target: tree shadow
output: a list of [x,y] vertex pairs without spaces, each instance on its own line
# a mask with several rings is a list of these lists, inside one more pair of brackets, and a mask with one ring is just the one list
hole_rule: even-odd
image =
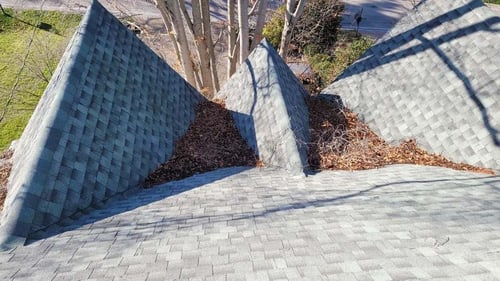
[[1,11],[4,16],[9,17],[25,25],[45,31],[54,33],[55,34],[61,36],[58,31],[54,29],[52,25],[48,23],[40,21],[40,22],[35,24],[24,20],[21,18],[9,13],[3,9],[3,7],[2,6]]
[[[263,209],[256,210],[252,208],[235,213],[231,212],[212,215],[202,215],[184,214],[167,217],[156,217],[149,220],[146,213],[144,221],[137,221],[127,220],[122,223],[118,227],[123,226],[127,231],[129,226],[134,226],[134,231],[127,233],[127,239],[131,244],[136,243],[137,239],[145,239],[144,233],[147,233],[147,237],[153,239],[163,232],[189,229],[200,225],[235,222],[248,220],[253,221],[283,213],[291,212],[311,208],[318,208],[348,204],[354,204],[353,200],[358,197],[367,196],[371,198],[368,202],[365,197],[362,202],[369,203],[371,200],[389,200],[393,194],[408,193],[408,198],[432,196],[444,196],[436,190],[447,190],[452,193],[455,189],[469,189],[478,186],[488,186],[500,193],[497,187],[499,176],[486,176],[484,177],[471,177],[460,179],[455,177],[425,180],[418,180],[396,181],[380,184],[374,184],[366,188],[345,194],[323,199],[307,200],[299,200],[286,204],[278,205]],[[167,188],[159,189],[153,194],[142,192],[135,195],[128,199],[116,202],[115,207],[93,212],[87,216],[61,230],[60,232],[72,230],[83,226],[92,224],[92,232],[98,233],[100,237],[99,241],[105,241],[106,237],[113,241],[118,232],[117,227],[109,227],[105,219],[117,214],[126,212],[134,209],[209,183],[221,178],[217,173],[208,173],[200,177],[177,182],[173,189],[170,183]],[[490,210],[500,210],[500,207],[492,206],[490,202],[481,202],[481,199],[468,198],[476,204],[482,204]],[[245,168],[232,168],[223,170],[223,175],[230,176],[238,172],[243,172]],[[451,208],[441,210],[440,215],[447,216],[456,210]],[[439,186],[447,183],[461,183],[456,185]],[[401,201],[401,204],[409,204],[415,201]],[[411,185],[411,190],[404,189],[404,185]],[[422,201],[419,205],[424,209],[426,203]],[[382,192],[385,187],[391,189]],[[30,240],[29,244],[37,241]],[[285,197],[288,194],[280,194]],[[386,204],[383,201],[378,204]],[[273,201],[278,199],[273,197]]]
[[[283,206],[278,207],[269,209],[258,214],[257,216],[266,216],[278,212],[286,210],[291,210],[302,209],[313,206],[316,207],[322,207],[339,204],[343,200],[354,198],[386,187],[391,187],[403,185],[414,184],[426,184],[448,182],[454,182],[458,180],[454,178],[444,178],[446,179],[426,180],[422,180],[404,181],[385,183],[386,184],[373,185],[372,187],[340,196],[326,199],[316,200],[307,201],[294,203]],[[498,176],[488,176],[490,177],[485,177],[467,178],[467,180],[490,179],[498,179]]]
[[[195,224],[191,225],[184,225],[185,228],[196,226],[196,222],[197,221],[208,217],[212,223],[227,221],[233,221],[253,219],[261,217],[266,217],[280,212],[300,210],[312,207],[324,207],[345,204],[347,200],[366,195],[387,187],[394,187],[412,184],[413,185],[421,185],[450,182],[457,182],[457,178],[442,178],[444,179],[420,180],[400,181],[374,185],[368,188],[346,194],[325,199],[302,201],[287,204],[278,206],[261,211],[255,211],[239,214],[232,213],[223,215],[209,216],[190,217]],[[458,181],[465,183],[469,181],[474,181],[481,180],[481,184],[489,185],[493,190],[500,192],[498,187],[493,186],[493,184],[497,185],[500,180],[498,176],[487,176],[485,177],[472,177]],[[166,222],[172,223],[184,221],[188,218],[180,217],[176,217],[178,218],[166,219]],[[474,184],[469,184],[466,188],[473,188]],[[432,190],[428,190],[428,192],[436,192]],[[461,187],[454,187],[457,188],[464,188],[463,186]],[[389,196],[391,194],[383,193]],[[453,189],[451,187],[447,189]],[[500,207],[496,209],[500,210]]]
[[[210,16],[220,21],[224,21],[226,20],[227,8],[225,5],[221,5],[216,2],[212,1],[211,0],[209,4],[210,6],[209,8]],[[189,2],[185,2],[185,4],[189,13],[191,13],[192,9],[192,4]]]
[[[469,97],[480,112],[484,127],[489,131],[492,141],[495,146],[500,146],[500,129],[495,127],[491,122],[488,111],[472,84],[470,78],[460,70],[453,60],[449,58],[443,50],[441,50],[440,45],[462,38],[477,32],[500,33],[500,28],[496,26],[500,21],[500,17],[494,16],[477,23],[451,31],[437,37],[428,40],[424,35],[446,23],[458,19],[475,10],[484,6],[483,2],[476,0],[474,1],[469,1],[462,6],[436,17],[417,26],[411,29],[377,43],[356,62],[350,66],[348,70],[338,77],[335,82],[355,75],[360,74],[407,57],[413,56],[428,50],[432,50],[441,60],[446,66],[462,83]],[[402,50],[394,51],[414,40],[418,40],[420,43]]]
[[73,216],[74,220],[68,218],[57,224],[49,226],[48,228],[32,233],[26,240],[25,246],[31,244],[39,240],[44,239],[69,231],[77,229],[84,226],[93,224],[119,214],[134,210],[135,209],[182,193],[217,181],[240,173],[255,167],[232,167],[230,168],[224,168],[214,171],[196,175],[188,178],[159,185],[152,189],[136,189],[125,194],[115,196],[102,205],[96,208],[89,208]]
[[[255,117],[257,116],[262,117],[261,114],[270,114],[270,113],[262,112],[261,108],[257,107],[258,102],[261,106],[265,102],[264,100],[269,97],[271,88],[278,86],[279,81],[271,81],[272,75],[275,75],[273,67],[265,67],[266,74],[262,74],[262,69],[259,69],[259,73],[256,73],[254,66],[250,60],[246,59],[244,63],[250,75],[251,83],[251,98],[245,96],[244,99],[251,99],[245,103],[251,105],[247,113],[231,111],[240,132],[251,148],[255,151],[256,155],[259,155],[259,149],[255,125]],[[271,56],[267,55],[267,65],[270,66],[276,65],[271,61]],[[267,48],[266,44],[259,43],[258,48]]]

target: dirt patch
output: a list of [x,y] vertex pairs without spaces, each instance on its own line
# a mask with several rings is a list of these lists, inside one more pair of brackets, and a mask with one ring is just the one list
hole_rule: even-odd
[[13,151],[9,149],[7,149],[0,153],[0,212],[3,208],[4,203],[7,193],[7,185],[12,166],[12,159]]
[[239,133],[232,117],[229,111],[225,109],[223,103],[203,102],[197,107],[195,120],[189,128],[186,134],[176,143],[176,147],[172,158],[167,162],[159,166],[153,173],[149,175],[145,181],[145,186],[149,187],[169,181],[185,178],[195,174],[211,171],[224,167],[239,166],[256,166],[261,165],[253,151]]
[[344,107],[338,102],[311,96],[306,100],[309,108],[309,119],[311,131],[311,138],[309,158],[309,163],[312,169],[360,170],[377,168],[393,164],[412,164],[443,167],[489,174],[495,174],[492,170],[461,163],[455,163],[438,154],[432,154],[420,149],[414,139],[406,140],[397,146],[391,146],[376,134],[365,124],[358,119],[356,114]]

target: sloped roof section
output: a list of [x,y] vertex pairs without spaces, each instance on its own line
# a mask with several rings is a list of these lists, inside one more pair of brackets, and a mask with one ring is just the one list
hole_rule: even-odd
[[336,81],[324,90],[322,94],[331,94],[340,95],[346,105],[357,113],[378,133],[386,140],[397,142],[407,138],[415,138],[422,147],[433,153],[440,153],[452,160],[500,170],[500,18],[479,0],[429,0],[421,3],[340,76]]
[[0,225],[0,245],[7,247],[23,242],[36,232],[90,207],[97,207],[111,197],[136,186],[156,167],[170,158],[174,149],[174,142],[183,135],[195,117],[195,108],[203,98],[200,94],[97,2],[93,1],[70,43],[16,148],[14,156],[14,164],[9,183],[9,191]]
[[242,136],[265,164],[267,166],[283,168],[295,173],[302,173],[307,165],[307,142],[309,138],[308,110],[304,98],[307,93],[293,73],[269,43],[264,39],[217,94],[217,97],[225,100],[227,109],[231,110],[234,120]]

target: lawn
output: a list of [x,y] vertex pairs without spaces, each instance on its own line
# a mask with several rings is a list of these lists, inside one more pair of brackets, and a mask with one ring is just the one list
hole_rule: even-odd
[[66,14],[58,12],[16,11],[9,9],[5,9],[6,14],[0,13],[0,151],[8,147],[13,140],[19,138],[40,98],[68,42],[81,19],[81,15]]
[[484,0],[485,3],[499,4],[500,6],[500,0]]

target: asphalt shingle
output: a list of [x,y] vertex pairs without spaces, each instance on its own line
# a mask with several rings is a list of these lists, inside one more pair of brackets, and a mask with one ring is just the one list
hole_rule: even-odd
[[293,73],[265,38],[249,56],[234,75],[228,80],[216,96],[224,100],[227,108],[232,111],[232,115],[241,134],[250,146],[267,166],[284,168],[301,174],[307,166],[307,144],[309,140],[309,129],[308,112],[304,98],[307,93]]
[[9,191],[0,225],[0,243],[7,247],[22,242],[28,236],[90,207],[100,207],[108,198],[137,186],[148,174],[172,155],[175,141],[184,134],[194,117],[195,106],[204,98],[180,76],[97,2],[93,1],[65,52],[61,61],[16,148],[14,156],[14,164],[8,186]]
[[[191,278],[202,280],[222,279],[241,280],[323,280],[409,280],[414,279],[437,280],[465,280],[469,279],[494,280],[499,277],[500,259],[500,213],[499,177],[456,171],[444,168],[407,165],[395,165],[376,170],[356,171],[327,171],[305,177],[296,176],[284,170],[265,168],[228,168],[169,183],[110,202],[106,210],[95,210],[63,228],[58,228],[43,238],[0,254],[0,280],[11,280],[28,278],[49,280],[76,276],[101,280],[146,278],[168,280]],[[96,235],[110,235],[113,239],[95,239]]]
[[339,95],[347,106],[359,114],[364,121],[385,140],[392,142],[399,142],[404,139],[414,138],[420,146],[430,152],[441,154],[453,161],[465,163],[500,170],[500,51],[500,35],[497,31],[500,23],[500,18],[479,0],[428,0],[422,2],[383,37],[329,86],[321,93]]

